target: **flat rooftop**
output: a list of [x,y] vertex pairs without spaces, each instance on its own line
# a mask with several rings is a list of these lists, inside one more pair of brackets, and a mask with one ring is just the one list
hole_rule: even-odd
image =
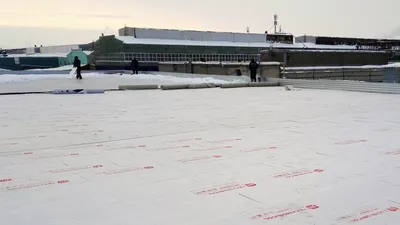
[[[36,92],[45,92],[52,91],[56,89],[99,89],[118,90],[118,85],[130,85],[155,84],[159,85],[172,84],[179,84],[214,83],[218,84],[225,83],[249,82],[249,77],[245,76],[209,75],[178,74],[174,73],[160,72],[142,73],[138,75],[130,75],[131,71],[121,71],[121,74],[114,71],[110,74],[104,74],[107,72],[90,72],[82,71],[83,80],[76,80],[75,75],[70,75],[68,71],[50,71],[42,70],[40,71],[34,70],[32,71],[24,71],[24,75],[16,74],[16,73],[21,71],[5,71],[3,75],[0,74],[0,94],[11,93]],[[46,74],[38,74],[38,72],[46,72]]]
[[0,96],[0,119],[0,213],[3,223],[9,225],[34,224],[47,225],[94,224],[98,225],[131,224],[194,224],[198,225],[289,224],[379,224],[398,225],[400,220],[399,144],[396,140],[400,131],[400,100],[397,95],[374,94],[351,92],[304,90],[285,91],[283,87],[262,88],[182,90],[168,91],[159,90],[112,92],[96,95],[22,95]]
[[338,50],[356,50],[356,46],[342,45],[318,45],[311,43],[296,43],[292,44],[263,42],[244,42],[222,41],[205,41],[183,40],[167,39],[145,38],[135,38],[131,36],[117,36],[116,39],[121,41],[125,44],[153,45],[160,45],[183,46],[203,46],[226,47],[242,47],[263,48],[267,49],[272,48],[284,48],[305,49],[309,48],[312,49],[316,49],[327,50],[331,49]]

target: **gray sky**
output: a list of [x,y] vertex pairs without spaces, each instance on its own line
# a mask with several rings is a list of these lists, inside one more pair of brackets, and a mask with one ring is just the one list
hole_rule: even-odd
[[278,14],[280,23],[283,31],[299,35],[307,34],[314,35],[361,37],[383,37],[400,38],[400,0],[382,0],[378,1],[366,0],[257,0],[250,1],[238,0],[198,0],[194,1],[186,0],[93,0],[14,0],[0,6],[0,47],[27,47],[36,45],[49,45],[86,43],[97,39],[102,32],[106,34],[116,34],[117,29],[125,26],[182,29],[245,32],[248,25],[251,32],[263,32],[271,27],[273,23],[273,14]]

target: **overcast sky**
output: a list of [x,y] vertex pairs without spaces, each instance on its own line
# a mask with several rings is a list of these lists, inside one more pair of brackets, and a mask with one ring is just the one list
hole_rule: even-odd
[[106,34],[116,34],[117,30],[125,25],[139,27],[183,29],[222,31],[245,32],[248,25],[251,32],[263,32],[273,26],[273,14],[278,14],[280,23],[283,31],[299,35],[303,34],[360,37],[385,37],[400,38],[400,0],[382,0],[378,1],[366,0],[255,0],[249,1],[237,0],[86,0],[13,0],[0,7],[0,47],[27,47],[36,45],[49,45],[86,43],[97,39],[102,32]]

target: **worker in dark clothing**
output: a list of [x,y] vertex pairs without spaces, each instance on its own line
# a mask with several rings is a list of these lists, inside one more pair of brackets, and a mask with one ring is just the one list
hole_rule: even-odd
[[81,72],[81,62],[77,56],[75,56],[73,64],[73,67],[76,68],[76,74],[77,72],[76,79],[82,79]]
[[139,64],[138,60],[135,58],[134,58],[131,63],[132,73],[133,74],[138,74]]
[[259,64],[253,59],[251,59],[251,61],[249,65],[250,74],[251,82],[256,82],[257,71],[259,67]]

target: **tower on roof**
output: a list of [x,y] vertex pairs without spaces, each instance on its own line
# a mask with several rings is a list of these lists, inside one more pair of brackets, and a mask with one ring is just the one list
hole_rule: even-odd
[[277,31],[278,19],[278,15],[276,14],[274,14],[274,32],[276,35]]

